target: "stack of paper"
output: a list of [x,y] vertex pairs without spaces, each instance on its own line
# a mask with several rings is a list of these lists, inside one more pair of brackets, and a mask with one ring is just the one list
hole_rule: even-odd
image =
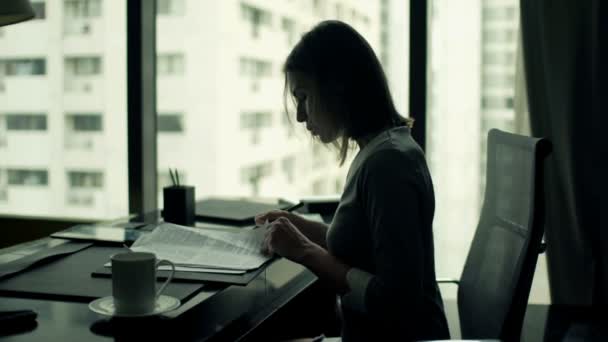
[[[264,255],[260,252],[264,237],[265,226],[252,230],[227,231],[186,227],[168,223],[162,223],[150,233],[139,238],[131,247],[131,251],[148,252],[154,253],[158,259],[166,259],[172,261],[175,265],[177,270],[182,271],[205,272],[239,274],[259,267],[272,258]],[[164,267],[160,269],[170,269]]]

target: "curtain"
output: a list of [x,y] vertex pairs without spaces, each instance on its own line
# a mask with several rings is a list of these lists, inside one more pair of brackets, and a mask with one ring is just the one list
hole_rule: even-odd
[[597,159],[595,146],[599,146],[593,129],[599,110],[597,101],[598,39],[598,12],[599,0],[520,0],[524,62],[531,131],[534,136],[548,137],[553,144],[553,153],[547,160],[545,178],[547,216],[545,230],[549,279],[553,303],[583,305],[606,304],[606,292],[608,288],[606,264],[608,246],[599,221],[599,170],[594,168]]

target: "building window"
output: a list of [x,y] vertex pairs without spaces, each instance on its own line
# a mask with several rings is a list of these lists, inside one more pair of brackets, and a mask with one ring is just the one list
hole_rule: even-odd
[[46,75],[46,60],[42,58],[29,58],[27,59],[8,59],[0,60],[0,75],[12,76],[33,75]]
[[482,109],[513,109],[514,103],[513,97],[490,96],[482,96]]
[[157,15],[178,16],[184,15],[185,11],[184,4],[184,0],[157,0]]
[[89,18],[100,17],[102,12],[101,5],[101,0],[65,0],[64,4],[65,10],[65,16],[69,18]]
[[325,193],[325,184],[324,180],[320,179],[315,181],[314,181],[312,185],[312,191],[313,195],[321,195]]
[[46,18],[46,5],[45,0],[34,0],[30,2],[33,10],[34,10],[35,14],[35,19],[41,20]]
[[6,125],[6,129],[10,131],[47,131],[47,116],[44,114],[5,114]]
[[514,89],[514,75],[498,74],[483,74],[483,87],[495,87],[506,89]]
[[286,177],[289,184],[293,184],[295,180],[295,157],[291,156],[290,156],[283,159],[281,164],[283,172],[284,172]]
[[341,20],[343,20],[343,5],[340,3],[336,3],[335,6],[335,15],[336,19]]
[[99,189],[103,188],[103,173],[99,171],[67,171],[68,180],[68,184],[69,188],[74,189]]
[[183,116],[182,114],[159,114],[157,124],[158,132],[173,133],[182,132],[184,131]]
[[240,57],[240,72],[243,77],[255,78],[259,78],[268,77],[272,76],[272,63],[268,61],[265,61],[252,58]]
[[510,43],[515,41],[515,35],[514,30],[510,29],[487,29],[483,31],[483,44],[494,43]]
[[7,169],[8,179],[8,185],[15,185],[22,186],[20,185],[31,186],[48,186],[48,171],[44,170],[13,169]]
[[241,114],[241,129],[258,129],[266,127],[270,127],[272,124],[272,112],[246,112]]
[[157,59],[157,71],[158,75],[180,75],[184,74],[185,65],[183,54],[158,54]]
[[66,57],[65,62],[66,73],[69,75],[80,76],[86,76],[97,75],[101,73],[101,57]]
[[100,132],[103,130],[102,119],[102,114],[69,114],[66,116],[68,129],[75,132]]
[[510,51],[486,51],[483,55],[483,63],[487,65],[500,65],[511,66],[515,63],[515,59],[514,52]]
[[335,182],[335,193],[337,193],[338,194],[343,192],[344,188],[343,180],[341,179],[336,179]]
[[241,15],[243,19],[251,25],[251,34],[253,38],[258,38],[260,33],[260,28],[264,26],[268,27],[272,27],[272,16],[270,12],[265,10],[260,9],[247,4],[241,3]]
[[283,18],[281,22],[281,28],[284,32],[284,33],[287,37],[287,41],[290,47],[291,46],[295,43],[296,34],[295,27],[295,21],[291,19],[287,18]]
[[245,167],[241,169],[241,179],[242,183],[249,184],[252,190],[252,195],[257,196],[259,192],[260,183],[263,178],[268,177],[272,174],[272,162],[264,162],[249,167]]
[[503,6],[505,7],[487,7],[483,8],[483,12],[482,14],[484,20],[496,21],[501,20],[514,20],[516,13],[516,9],[513,7],[509,7]]

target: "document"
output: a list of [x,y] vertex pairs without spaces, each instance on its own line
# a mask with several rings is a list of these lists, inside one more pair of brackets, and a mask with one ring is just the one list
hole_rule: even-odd
[[150,233],[140,237],[131,247],[131,251],[149,252],[154,253],[158,259],[166,259],[172,261],[181,271],[190,268],[193,272],[197,269],[208,269],[200,272],[239,273],[258,268],[272,257],[263,255],[260,251],[267,225],[251,230],[228,231],[192,228],[168,223],[162,223]]

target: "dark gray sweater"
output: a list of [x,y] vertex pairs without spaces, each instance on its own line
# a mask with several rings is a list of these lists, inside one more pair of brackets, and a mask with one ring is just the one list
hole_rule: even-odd
[[408,127],[396,127],[380,133],[359,151],[352,163],[347,176],[344,192],[332,223],[327,234],[327,242],[330,253],[351,267],[347,275],[347,281],[351,290],[340,298],[342,317],[342,342],[363,341],[405,341],[417,339],[440,339],[449,337],[441,296],[435,278],[432,224],[434,212],[434,195],[432,182],[423,153],[411,136]]

